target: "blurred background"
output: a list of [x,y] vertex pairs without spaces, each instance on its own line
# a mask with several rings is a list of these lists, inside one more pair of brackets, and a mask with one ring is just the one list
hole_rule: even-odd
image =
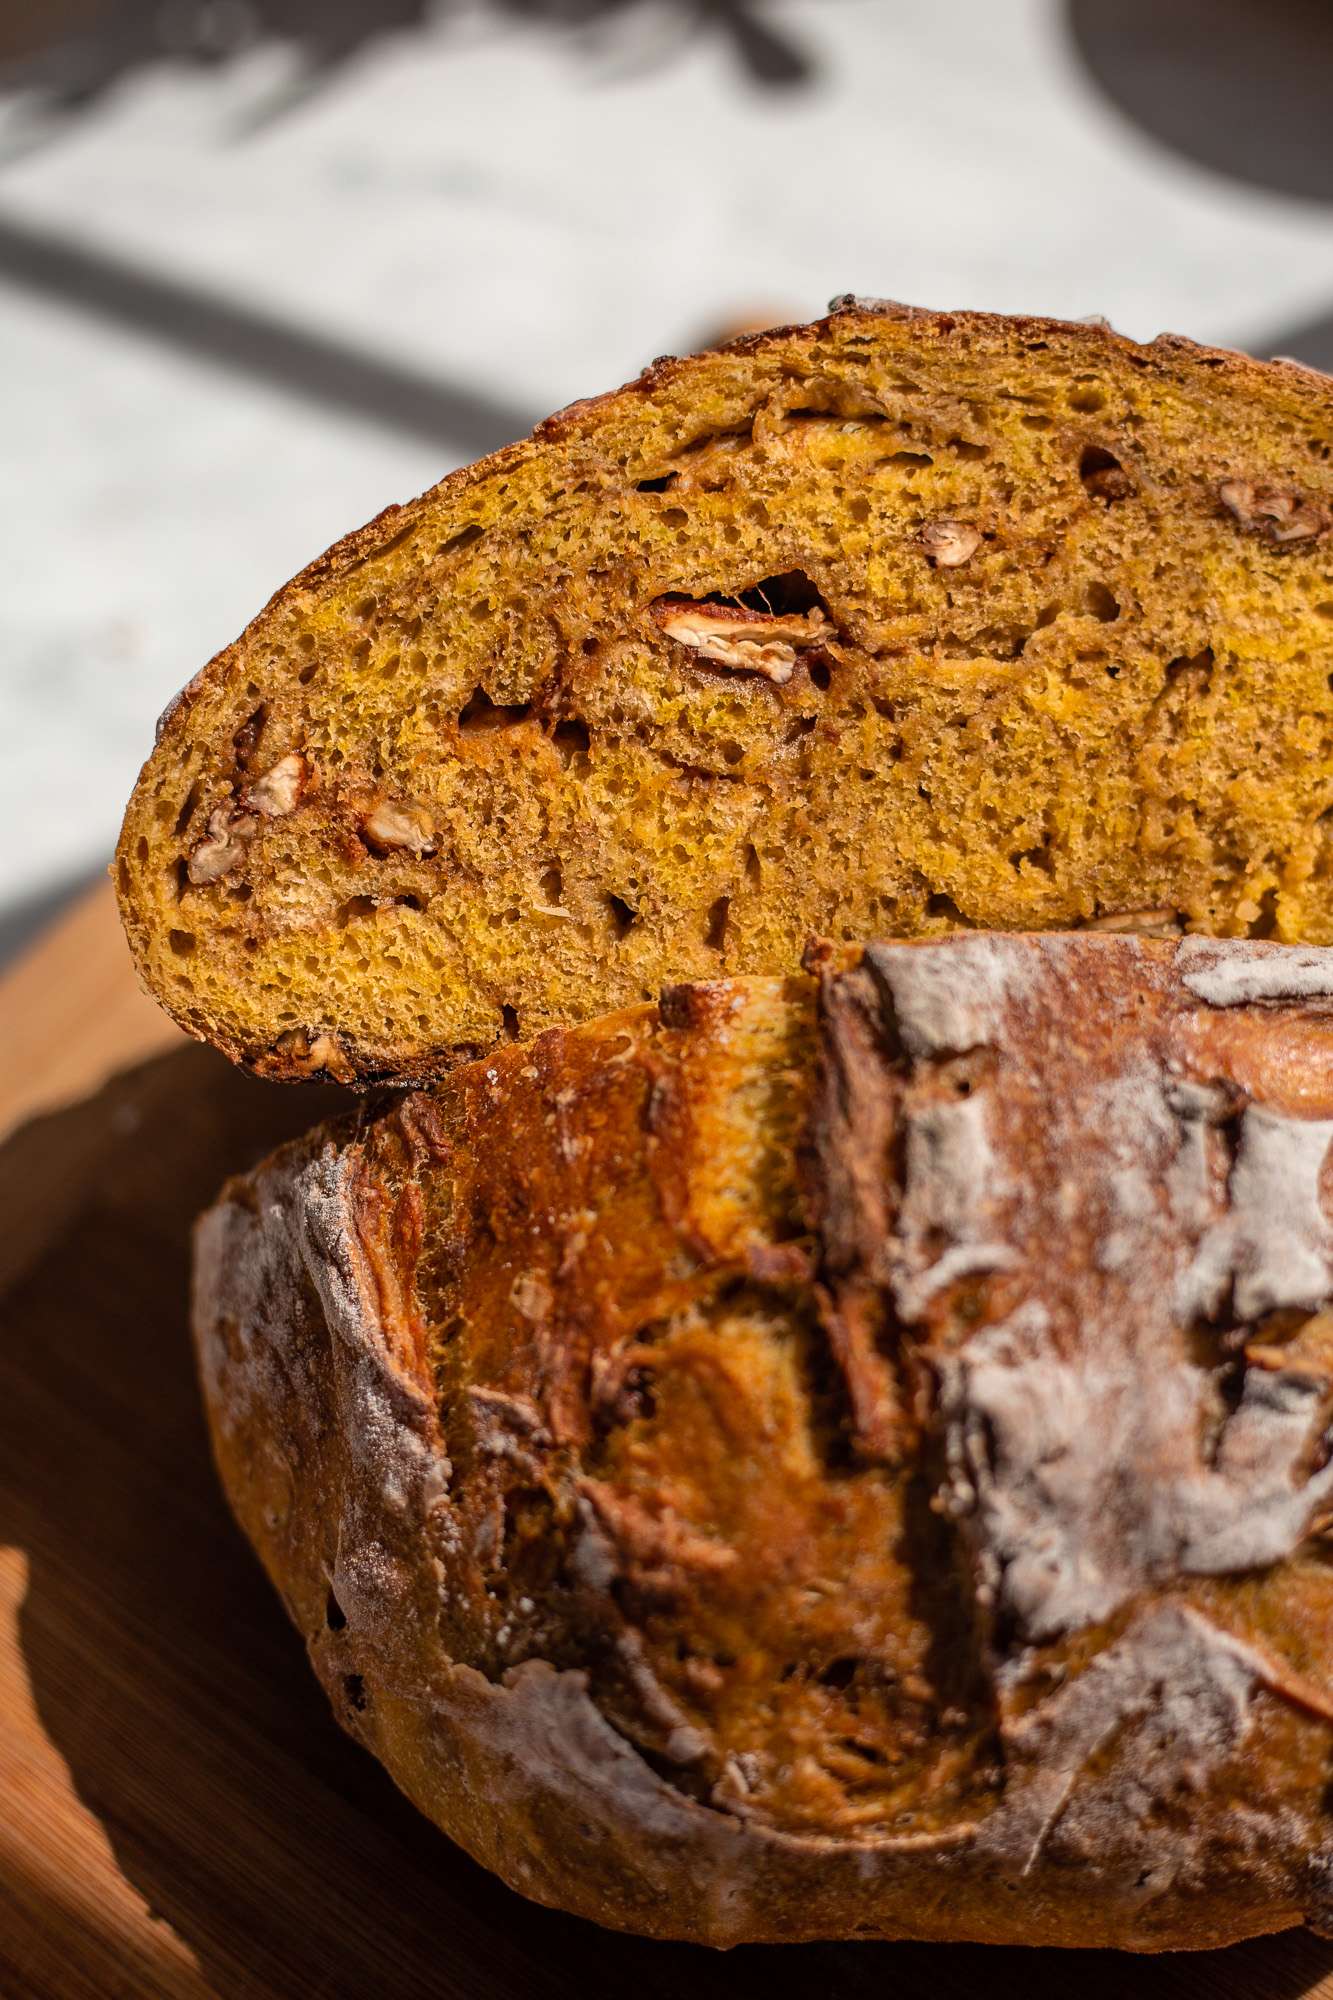
[[617,384],[661,351],[685,351],[729,330],[818,313],[832,293],[852,289],[938,306],[1102,315],[1140,339],[1164,329],[1333,368],[1333,3],[1322,0],[445,0],[0,0],[0,520],[8,581],[0,606],[0,955],[9,954],[104,864],[158,709],[289,575],[341,533],[578,396]]

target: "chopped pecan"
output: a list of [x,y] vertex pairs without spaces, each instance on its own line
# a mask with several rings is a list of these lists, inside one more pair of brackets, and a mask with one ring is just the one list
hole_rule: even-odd
[[1247,531],[1260,535],[1275,546],[1284,546],[1314,539],[1326,533],[1333,524],[1333,515],[1327,507],[1302,495],[1298,490],[1280,488],[1244,479],[1228,479],[1218,484],[1217,493],[1221,504]]
[[937,568],[952,568],[961,566],[970,560],[980,545],[982,537],[979,531],[973,527],[957,520],[945,518],[926,523],[919,532],[918,543]]
[[350,1081],[353,1071],[337,1037],[327,1031],[296,1028],[285,1031],[274,1043],[274,1050],[287,1060],[285,1066],[298,1068],[307,1076],[321,1071],[339,1081]]
[[1165,906],[1155,906],[1111,912],[1085,920],[1081,928],[1098,932],[1133,934],[1158,937],[1174,937],[1181,933],[1183,926],[1179,913],[1173,908]]
[[820,645],[832,630],[831,622],[817,606],[796,614],[765,613],[740,605],[696,601],[685,598],[663,598],[653,608],[653,614],[665,635],[709,661],[732,669],[756,672],[780,686],[790,679],[801,651]]
[[363,833],[372,846],[382,851],[405,849],[418,856],[434,851],[435,827],[432,817],[424,807],[411,803],[405,804],[381,799],[363,820]]
[[266,818],[282,817],[294,810],[303,795],[311,775],[311,768],[302,753],[292,751],[283,756],[249,787],[245,795],[245,802],[250,811]]
[[193,849],[187,865],[188,880],[195,886],[206,886],[219,880],[240,865],[245,858],[249,842],[257,828],[258,821],[249,814],[237,814],[225,807],[219,807],[210,814],[205,839]]

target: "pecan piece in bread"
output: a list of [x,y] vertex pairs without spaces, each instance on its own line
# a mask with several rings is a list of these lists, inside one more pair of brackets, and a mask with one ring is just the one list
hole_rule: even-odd
[[780,686],[790,680],[800,652],[819,645],[830,632],[829,621],[817,606],[802,614],[784,615],[753,610],[741,604],[712,603],[702,604],[686,598],[666,597],[653,606],[655,619],[666,636],[709,662],[742,671],[756,672]]

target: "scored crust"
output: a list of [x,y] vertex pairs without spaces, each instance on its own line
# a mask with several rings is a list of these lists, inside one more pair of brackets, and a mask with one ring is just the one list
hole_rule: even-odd
[[1002,934],[826,950],[809,978],[684,984],[647,1006],[497,1053],[381,1114],[322,1129],[230,1186],[198,1226],[193,1318],[215,1452],[228,1495],[302,1632],[338,1716],[441,1828],[522,1892],[613,1926],[706,1942],[869,1936],[1159,1948],[1209,1946],[1329,1916],[1330,1570],[1333,1386],[1333,953],[1261,942]]
[[850,299],[828,318],[651,367],[635,384],[561,412],[533,434],[348,537],[291,583],[169,710],[129,807],[115,865],[121,908],[141,976],[183,1026],[268,1076],[429,1081],[466,1053],[651,997],[665,979],[792,972],[806,937],[1068,927],[1150,907],[1178,930],[1333,942],[1333,694],[1333,387],[1313,371],[1211,351],[1170,336],[1139,346],[1100,326],[898,309]]

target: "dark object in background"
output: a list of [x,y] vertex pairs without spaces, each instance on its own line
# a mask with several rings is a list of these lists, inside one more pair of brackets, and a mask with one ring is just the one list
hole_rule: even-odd
[[1126,117],[1159,143],[1217,173],[1290,196],[1333,202],[1333,127],[1329,114],[1329,90],[1333,67],[1333,9],[1326,0],[1172,0],[1069,0],[1069,29],[1078,52],[1095,82]]
[[[460,0],[164,0],[20,0],[0,18],[0,89],[28,95],[39,118],[71,113],[96,99],[135,69],[168,58],[206,65],[222,63],[265,41],[294,45],[300,55],[301,75],[252,122],[263,122],[310,92],[323,78],[377,40],[406,32],[445,33],[463,11]],[[676,0],[680,41],[706,31],[727,37],[748,79],[762,86],[784,88],[809,82],[816,71],[812,57],[766,16],[770,0]],[[590,31],[636,11],[640,0],[487,0],[488,11],[501,19],[523,20],[567,31]]]
[[[1216,174],[1290,197],[1333,203],[1333,128],[1328,109],[1329,79],[1333,72],[1333,9],[1328,0],[1172,0],[1068,0],[1068,28],[1076,51],[1096,84],[1122,115],[1158,144]],[[1247,343],[1255,354],[1284,354],[1333,373],[1333,309],[1293,328],[1274,326],[1268,337]]]

